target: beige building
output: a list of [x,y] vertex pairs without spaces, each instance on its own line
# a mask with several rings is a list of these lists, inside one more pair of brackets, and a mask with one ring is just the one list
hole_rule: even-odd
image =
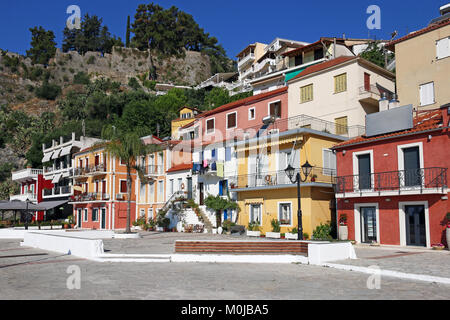
[[[289,125],[295,125],[295,117],[302,115],[310,116],[334,123],[333,127],[317,127],[312,129],[328,132],[334,134],[354,136],[362,134],[360,126],[365,126],[365,115],[379,111],[379,102],[384,92],[389,99],[395,90],[394,74],[360,57],[342,56],[337,58],[309,66],[288,81],[288,117],[291,119]],[[350,130],[350,132],[341,132],[344,130]],[[303,125],[307,127],[308,123]]]
[[425,28],[407,35],[390,43],[388,47],[390,50],[395,51],[396,59],[396,70],[397,88],[399,99],[402,104],[412,104],[416,110],[431,110],[450,102],[450,17],[448,12],[445,17],[443,12],[442,19],[436,19],[430,25]]

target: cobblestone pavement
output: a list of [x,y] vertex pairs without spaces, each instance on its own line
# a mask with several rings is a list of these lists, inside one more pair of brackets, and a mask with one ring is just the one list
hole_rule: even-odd
[[367,267],[372,266],[377,266],[384,270],[388,270],[414,274],[419,274],[450,278],[450,251],[433,251],[424,249],[394,248],[372,247],[356,247],[355,249],[358,259],[333,262],[334,263]]
[[[285,265],[269,264],[223,264],[201,263],[100,263],[19,246],[19,240],[0,240],[0,299],[170,299],[215,299],[234,300],[247,299],[251,300],[268,299],[314,299],[427,299],[446,300],[450,299],[450,286],[437,284],[411,281],[382,277],[380,289],[371,290],[367,289],[368,275],[315,266],[290,264]],[[68,290],[66,284],[68,276],[67,268],[73,264],[81,268],[81,290]]]

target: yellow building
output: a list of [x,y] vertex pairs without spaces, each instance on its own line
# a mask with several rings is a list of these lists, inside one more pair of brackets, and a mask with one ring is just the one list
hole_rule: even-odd
[[201,111],[195,108],[184,106],[186,107],[182,107],[179,111],[180,117],[173,120],[172,119],[171,126],[171,131],[172,139],[179,139],[178,131],[180,127],[182,127],[194,121],[197,115],[198,115],[202,112]]
[[[261,233],[272,232],[272,220],[280,221],[281,233],[286,233],[298,227],[297,212],[298,208],[297,185],[292,183],[284,171],[290,164],[298,173],[302,165],[307,161],[313,166],[311,173],[301,185],[301,201],[303,232],[311,236],[316,227],[323,223],[335,221],[335,202],[332,182],[336,167],[335,154],[329,149],[336,143],[345,140],[345,138],[327,132],[310,129],[309,125],[305,127],[241,142],[236,145],[238,157],[238,176],[230,184],[232,191],[237,193],[238,202],[241,209],[238,219],[238,224],[246,226],[250,223],[255,222],[259,224]],[[304,180],[304,174],[300,175]]]

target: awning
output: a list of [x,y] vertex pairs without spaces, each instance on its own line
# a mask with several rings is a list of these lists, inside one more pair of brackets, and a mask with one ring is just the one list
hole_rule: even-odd
[[60,157],[64,156],[69,155],[73,146],[71,145],[69,146],[67,146],[62,149],[60,155],[59,155]]
[[295,141],[303,141],[303,137],[301,136],[294,136],[296,137],[280,138],[282,139],[267,140],[265,139],[257,145],[252,143],[249,145],[244,146],[244,145],[238,147],[238,151],[248,151],[258,149],[262,149],[274,146],[275,145],[281,145],[294,142]]
[[59,158],[61,151],[61,149],[60,149],[56,151],[54,151],[54,152],[51,158],[51,159],[55,159]]
[[59,201],[51,201],[43,202],[39,203],[39,207],[45,208],[44,209],[42,209],[46,211],[65,204],[69,201],[67,200],[61,200]]
[[245,202],[246,205],[253,204],[262,204],[264,203],[264,199],[262,198],[258,198],[256,199],[246,199]]
[[56,174],[53,179],[52,182],[54,184],[59,182],[62,176],[61,172],[60,174]]
[[46,153],[43,158],[42,161],[44,163],[50,161],[52,157],[53,153],[54,152],[49,152],[51,153]]
[[28,204],[24,201],[14,200],[12,201],[0,202],[0,210],[26,210],[28,207],[28,210],[33,211],[39,211],[44,210],[44,207],[40,205],[42,204],[35,205],[37,204],[29,203]]
[[285,78],[285,82],[286,82],[297,76],[299,74],[304,71],[307,67],[303,68],[302,68],[298,70],[292,72],[286,73]]

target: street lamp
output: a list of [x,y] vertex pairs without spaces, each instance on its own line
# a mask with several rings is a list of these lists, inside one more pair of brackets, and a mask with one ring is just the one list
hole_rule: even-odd
[[25,230],[28,230],[28,217],[29,213],[28,209],[29,203],[30,201],[28,197],[26,199],[26,206],[25,221]]
[[[298,210],[297,212],[298,220],[298,240],[303,240],[302,216],[301,203],[301,199],[300,182],[305,182],[310,174],[312,170],[313,166],[310,165],[308,161],[300,167],[303,173],[305,178],[302,180],[299,170],[296,174],[296,169],[289,164],[285,171],[286,175],[288,176],[290,180],[293,184],[297,183]],[[293,178],[295,174],[295,179]]]

